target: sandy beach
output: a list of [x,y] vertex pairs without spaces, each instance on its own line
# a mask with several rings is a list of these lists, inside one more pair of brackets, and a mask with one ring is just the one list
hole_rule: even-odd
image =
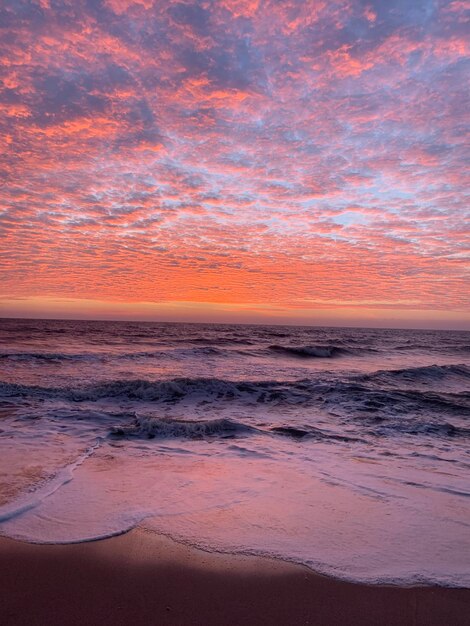
[[458,626],[468,624],[470,612],[470,590],[426,587],[404,588],[353,584],[318,575],[304,567],[269,559],[209,553],[179,544],[167,538],[135,529],[124,535],[96,542],[64,545],[39,545],[23,543],[4,538],[0,538],[0,622],[5,626],[62,626],[79,624],[98,625],[218,625],[333,625],[337,624],[395,626],[401,625]]

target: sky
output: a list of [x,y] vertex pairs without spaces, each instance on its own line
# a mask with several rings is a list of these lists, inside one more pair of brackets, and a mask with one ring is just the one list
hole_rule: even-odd
[[0,15],[0,316],[251,322],[455,328],[470,328],[470,215],[468,207],[469,39],[469,0],[274,1],[250,0],[185,1],[119,0],[1,0]]

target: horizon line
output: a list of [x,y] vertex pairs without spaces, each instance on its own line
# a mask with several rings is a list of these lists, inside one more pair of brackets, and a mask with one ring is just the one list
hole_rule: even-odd
[[298,328],[330,328],[347,329],[370,330],[394,330],[419,331],[459,332],[470,333],[470,329],[458,328],[415,327],[398,326],[394,327],[388,326],[361,326],[313,324],[280,323],[244,322],[222,322],[206,321],[160,320],[131,319],[115,318],[104,318],[100,319],[92,318],[39,317],[0,316],[0,321],[7,320],[40,321],[49,322],[49,321],[64,322],[82,322],[107,323],[111,322],[153,324],[185,324],[202,325],[225,326],[286,326]]

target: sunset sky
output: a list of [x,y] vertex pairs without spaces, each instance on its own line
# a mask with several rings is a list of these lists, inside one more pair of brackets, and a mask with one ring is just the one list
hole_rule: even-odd
[[470,4],[467,0],[284,1],[228,0],[189,2],[139,0],[2,0],[0,7],[0,316],[150,319],[470,328],[468,161],[469,64],[468,47]]

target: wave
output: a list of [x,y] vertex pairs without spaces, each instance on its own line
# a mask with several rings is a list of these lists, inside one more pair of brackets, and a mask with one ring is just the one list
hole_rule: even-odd
[[[167,418],[160,418],[152,416],[135,416],[130,424],[111,426],[110,436],[128,438],[165,439],[170,438],[193,439],[220,438],[231,438],[253,434],[267,434],[283,436],[298,440],[312,440],[328,442],[365,443],[364,438],[328,432],[312,426],[295,426],[287,425],[273,426],[267,429],[254,427],[231,419],[223,418],[204,420],[190,420]],[[381,427],[381,435],[388,435],[404,434],[409,435],[432,435],[457,438],[470,436],[470,429],[456,426],[450,423],[443,423],[423,422],[415,420],[400,420]]]
[[351,416],[360,419],[365,415],[373,415],[374,420],[386,420],[400,415],[435,414],[440,414],[444,413],[462,416],[470,416],[470,394],[463,392],[459,393],[423,391],[415,389],[391,388],[378,388],[352,383],[340,383],[334,386],[325,387],[323,394],[325,404],[333,409],[337,408],[349,411]]
[[[374,348],[343,346],[338,342],[334,345],[323,344],[315,345],[287,345],[273,344],[266,347],[248,348],[251,342],[245,341],[232,341],[222,342],[222,347],[207,344],[206,340],[196,340],[185,340],[181,342],[189,345],[166,348],[124,352],[95,352],[81,353],[59,352],[30,352],[8,351],[0,352],[0,361],[22,362],[26,364],[30,362],[58,364],[62,362],[79,362],[87,363],[141,360],[176,359],[216,357],[229,359],[240,355],[245,357],[256,356],[263,356],[268,352],[300,359],[332,359],[349,355],[357,356],[380,352]],[[377,378],[430,379],[439,379],[451,374],[455,376],[470,377],[470,368],[462,363],[457,365],[431,366],[393,370],[380,370],[369,376]],[[194,343],[201,343],[201,345],[190,345]]]
[[199,402],[204,401],[231,400],[235,399],[252,400],[259,402],[288,399],[293,392],[288,387],[278,383],[248,382],[236,382],[212,378],[177,378],[172,380],[160,381],[133,380],[114,381],[91,386],[73,393],[73,398],[77,400],[92,400],[111,397],[122,397],[148,401],[175,402],[191,398]]
[[42,352],[2,352],[0,355],[0,360],[22,361],[31,362],[37,361],[42,362],[78,361],[82,362],[87,361],[99,361],[102,359],[101,355],[89,354],[52,353]]
[[382,434],[387,434],[384,430],[393,430],[396,434],[419,435],[434,435],[439,437],[462,438],[468,438],[470,435],[470,429],[463,427],[457,426],[451,423],[445,422],[430,422],[405,419],[393,423],[389,425],[382,426]]
[[302,428],[296,426],[284,425],[282,426],[275,426],[270,429],[271,432],[277,434],[290,437],[296,439],[313,438],[319,440],[330,440],[346,442],[364,442],[364,439],[326,432],[316,427],[306,426]]
[[[406,385],[400,375],[403,369],[387,372],[377,372],[371,375],[351,377],[345,380],[300,379],[288,381],[235,381],[213,378],[177,378],[166,380],[150,380],[134,379],[114,380],[74,387],[46,387],[0,382],[0,397],[66,401],[76,403],[94,403],[100,401],[130,403],[133,410],[146,404],[177,405],[200,407],[232,404],[252,410],[256,407],[266,405],[271,413],[288,409],[305,409],[305,418],[310,419],[319,414],[335,415],[345,423],[355,420],[365,420],[377,424],[394,420],[398,417],[414,417],[435,416],[441,418],[464,418],[470,414],[470,393],[463,391],[452,392]],[[443,366],[444,372],[468,376],[468,368],[464,366]],[[435,376],[435,368],[411,368],[415,375]]]
[[191,338],[191,337],[179,339],[180,338],[169,338],[168,343],[175,344],[182,343],[209,346],[216,345],[214,346],[223,345],[254,345],[253,341],[245,338],[227,337],[220,336],[218,337],[199,337]]
[[258,434],[290,437],[296,440],[307,439],[314,439],[320,441],[365,442],[359,438],[328,432],[312,426],[301,426],[282,425],[269,427],[265,425],[256,427],[229,418],[220,418],[205,420],[191,420],[168,418],[161,418],[153,416],[134,416],[130,424],[112,426],[110,432],[111,436],[129,438],[145,438],[149,439],[174,438],[192,439],[219,438],[231,438],[253,434]]
[[57,364],[63,362],[81,362],[85,363],[149,359],[169,359],[189,357],[233,357],[234,354],[239,354],[241,350],[229,349],[225,350],[212,346],[199,346],[197,347],[189,347],[185,349],[155,350],[139,351],[119,353],[109,353],[100,352],[99,354],[87,353],[79,354],[55,352],[0,352],[0,361],[6,361],[26,363],[46,363]]
[[452,349],[455,352],[470,353],[470,345],[463,345],[459,346],[453,346]]
[[177,402],[188,398],[198,402],[229,400],[242,400],[248,403],[283,402],[299,402],[307,400],[310,396],[309,390],[311,385],[310,381],[288,381],[284,382],[274,381],[234,381],[212,378],[176,378],[168,380],[152,381],[138,379],[124,380],[116,380],[79,387],[73,389],[62,387],[43,387],[32,385],[23,385],[15,383],[0,382],[0,396],[13,397],[58,398],[77,402],[84,401],[94,401],[114,398],[152,402]]
[[162,353],[166,356],[181,358],[192,357],[217,357],[232,358],[236,355],[252,355],[256,353],[249,349],[232,347],[220,348],[213,346],[198,346],[194,347],[189,347],[172,349]]
[[274,345],[269,346],[269,350],[291,356],[303,358],[329,358],[338,357],[343,355],[350,354],[350,351],[337,346],[319,345],[315,346],[286,346],[274,344]]
[[372,374],[359,377],[362,381],[370,381],[379,380],[382,382],[388,381],[392,382],[397,381],[425,382],[438,381],[449,378],[459,378],[465,380],[470,380],[470,367],[464,364],[452,364],[448,365],[436,365],[398,369],[394,370],[380,370]]
[[151,439],[156,438],[182,438],[199,439],[215,436],[225,438],[256,431],[256,429],[247,425],[229,419],[223,418],[201,421],[151,417],[145,416],[136,416],[131,424],[122,426],[121,425],[112,427],[111,434],[115,436],[126,437],[143,437]]
[[430,343],[417,343],[407,342],[409,343],[395,345],[393,349],[398,352],[407,351],[423,351],[435,353],[453,354],[460,354],[458,353],[468,354],[470,351],[470,345],[461,345],[442,343],[437,345]]
[[192,357],[225,357],[230,358],[237,354],[242,354],[246,353],[242,349],[229,348],[225,349],[212,346],[200,345],[202,346],[189,346],[185,348],[176,348],[157,350],[147,350],[127,352],[120,352],[81,353],[43,352],[0,352],[0,361],[5,361],[31,363],[35,362],[57,364],[63,362],[103,362],[148,359],[170,359]]

